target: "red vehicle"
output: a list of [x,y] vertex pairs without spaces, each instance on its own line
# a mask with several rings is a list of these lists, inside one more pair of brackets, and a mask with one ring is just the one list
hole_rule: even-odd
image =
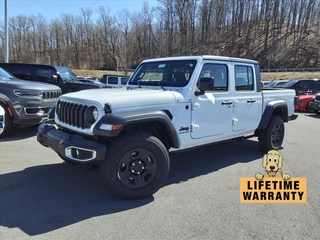
[[296,96],[298,97],[298,102],[296,106],[295,107],[295,111],[302,111],[313,112],[310,107],[309,104],[312,100],[314,96],[314,94],[309,94],[311,95],[300,95]]

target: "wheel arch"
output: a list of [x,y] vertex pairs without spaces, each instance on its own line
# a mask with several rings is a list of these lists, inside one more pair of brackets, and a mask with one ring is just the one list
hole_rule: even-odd
[[5,95],[6,94],[0,93],[0,103],[4,105],[5,106],[9,106],[7,102],[11,100]]
[[272,101],[268,103],[265,109],[261,119],[260,123],[258,127],[258,130],[263,129],[265,129],[270,121],[273,115],[277,115],[277,116],[281,117],[284,122],[288,122],[288,108],[286,102],[282,100],[278,100],[276,101]]
[[[176,130],[171,121],[172,117],[171,113],[166,110],[158,110],[156,111],[147,111],[133,112],[115,113],[107,114],[98,122],[94,128],[93,132],[95,135],[99,135],[109,137],[115,137],[122,133],[132,131],[141,131],[149,133],[159,138],[167,148],[173,147],[178,149],[180,146],[180,139]],[[119,125],[123,126],[118,130],[112,131],[101,130],[103,124],[110,125]]]
[[0,104],[8,110],[10,116],[13,118],[15,117],[14,113],[15,114],[14,110],[13,112],[11,108],[11,104],[9,104],[8,100],[10,99],[5,96],[6,95],[1,94],[0,97]]
[[1,116],[2,114],[1,121],[1,125],[0,136],[2,137],[8,135],[12,130],[14,126],[13,121],[13,115],[12,111],[7,103],[4,99],[0,99],[0,104],[3,109],[4,112],[1,111]]

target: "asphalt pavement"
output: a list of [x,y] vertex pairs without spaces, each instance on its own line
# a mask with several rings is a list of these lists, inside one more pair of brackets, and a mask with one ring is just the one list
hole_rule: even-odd
[[307,177],[307,203],[254,203],[248,204],[240,203],[239,186],[241,177],[254,177],[256,172],[262,172],[262,153],[256,138],[243,141],[232,141],[213,145],[171,156],[171,169],[166,185],[150,198],[133,201],[120,200],[112,196],[101,181],[98,170],[89,170],[64,163],[51,149],[41,146],[36,140],[36,127],[18,129],[8,138],[0,139],[0,239],[11,239],[137,239],[141,240],[148,239],[264,239],[320,239],[320,152],[320,115],[300,113],[297,120],[285,124],[286,132],[283,148],[279,151],[283,158],[283,171],[294,177]]

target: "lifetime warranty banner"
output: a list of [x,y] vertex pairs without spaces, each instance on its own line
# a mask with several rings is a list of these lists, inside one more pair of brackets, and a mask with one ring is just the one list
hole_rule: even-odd
[[267,178],[264,180],[258,180],[252,177],[250,178],[240,178],[240,202],[243,203],[306,203],[307,195],[307,182],[306,178],[290,178],[290,180],[283,180],[280,178]]

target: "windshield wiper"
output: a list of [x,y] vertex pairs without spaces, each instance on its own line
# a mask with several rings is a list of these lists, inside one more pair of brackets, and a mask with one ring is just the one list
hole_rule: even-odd
[[139,84],[139,80],[137,81],[136,82],[139,88],[142,88],[140,82]]
[[157,80],[157,83],[165,92],[166,90],[163,85],[159,82]]

